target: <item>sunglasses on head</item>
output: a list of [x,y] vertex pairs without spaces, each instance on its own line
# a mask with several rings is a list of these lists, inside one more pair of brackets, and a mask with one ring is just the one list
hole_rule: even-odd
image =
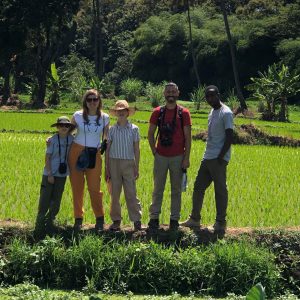
[[88,97],[87,99],[86,97],[86,102],[91,103],[92,101],[95,102],[96,102],[100,99],[97,97]]
[[56,126],[61,127],[69,128],[70,126],[70,124],[59,124]]

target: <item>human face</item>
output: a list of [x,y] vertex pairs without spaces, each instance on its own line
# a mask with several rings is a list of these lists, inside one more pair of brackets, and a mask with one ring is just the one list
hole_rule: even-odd
[[220,106],[221,105],[220,102],[219,94],[215,91],[208,91],[205,96],[206,98],[207,103],[212,107],[215,109],[218,109]]
[[172,85],[168,86],[167,85],[164,91],[164,95],[167,102],[171,104],[172,103],[176,102],[176,99],[177,101],[179,95],[179,91],[177,87]]
[[61,135],[65,135],[69,132],[70,126],[70,124],[59,124],[58,126],[57,124],[57,129],[59,134]]
[[86,103],[88,108],[97,108],[99,104],[99,99],[97,95],[93,94],[89,94],[86,98]]
[[129,117],[129,113],[128,109],[121,109],[123,110],[118,110],[116,111],[116,115],[118,119],[118,120],[122,120],[127,119],[128,115]]

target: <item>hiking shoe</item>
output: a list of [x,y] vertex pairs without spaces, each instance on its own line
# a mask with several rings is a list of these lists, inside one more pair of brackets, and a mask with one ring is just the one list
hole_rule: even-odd
[[213,226],[214,233],[217,234],[224,235],[226,231],[227,226],[226,225],[226,221],[216,221],[214,225]]
[[174,220],[170,219],[169,230],[173,230],[174,231],[178,230],[179,224],[180,223],[176,220]]
[[120,228],[121,220],[115,220],[117,221],[113,221],[113,223],[109,226],[109,230],[114,231],[120,231]]
[[180,223],[180,226],[192,228],[199,228],[200,226],[200,220],[198,221],[196,221],[190,217],[190,218],[185,221]]
[[100,216],[102,217],[97,217],[96,220],[95,228],[95,232],[100,232],[104,230],[104,216]]
[[149,223],[148,224],[148,229],[153,230],[158,230],[159,228],[159,219],[150,219]]
[[46,225],[46,232],[49,234],[53,234],[59,231],[59,227],[58,226],[54,220],[50,219],[51,220],[47,220]]
[[141,221],[135,221],[134,224],[134,230],[136,231],[140,231],[142,229],[141,226]]
[[76,217],[75,222],[73,226],[73,231],[76,235],[77,234],[81,231],[82,227],[82,223],[83,219],[81,218],[77,218]]

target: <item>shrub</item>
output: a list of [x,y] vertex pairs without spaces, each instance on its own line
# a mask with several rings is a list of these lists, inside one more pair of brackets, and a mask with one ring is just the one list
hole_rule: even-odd
[[142,81],[136,79],[130,78],[127,79],[121,82],[121,88],[122,94],[126,95],[125,96],[125,99],[129,102],[135,102],[138,96],[142,95],[143,85]]
[[147,98],[150,102],[152,107],[154,108],[160,106],[162,103],[164,99],[164,91],[166,83],[167,82],[162,82],[161,84],[157,85],[151,84],[153,83],[148,82],[145,89],[145,94]]
[[58,240],[48,239],[36,245],[31,246],[17,240],[10,246],[8,253],[8,262],[5,266],[5,273],[10,275],[5,279],[12,284],[28,280],[40,285],[45,285],[58,288],[81,289],[86,286],[90,290],[95,289],[107,292],[122,293],[129,291],[136,293],[175,293],[188,294],[192,292],[221,296],[229,292],[237,294],[245,294],[256,282],[262,282],[266,289],[268,296],[272,296],[278,291],[278,272],[274,263],[274,257],[268,251],[243,242],[239,244],[222,242],[206,247],[191,248],[183,249],[163,246],[152,242],[145,244],[137,242],[118,242],[113,240],[107,243],[99,237],[88,236],[77,243],[73,243],[68,248]]
[[195,105],[195,109],[198,110],[200,109],[200,104],[205,101],[205,90],[206,86],[204,85],[202,85],[197,88],[191,93],[191,99],[192,101]]
[[230,108],[232,111],[239,107],[239,101],[235,93],[234,89],[232,89],[228,91],[226,99],[226,103]]

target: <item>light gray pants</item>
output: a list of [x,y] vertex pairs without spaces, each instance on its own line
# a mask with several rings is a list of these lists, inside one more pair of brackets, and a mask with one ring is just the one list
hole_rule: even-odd
[[183,155],[178,156],[168,157],[162,156],[156,153],[155,157],[153,174],[154,180],[154,190],[152,196],[152,203],[149,210],[151,219],[159,219],[159,214],[161,213],[161,209],[163,198],[163,194],[167,177],[168,170],[170,174],[171,192],[171,210],[170,219],[175,220],[180,220],[181,200],[181,185],[183,172],[182,171],[182,165]]
[[194,185],[193,198],[193,206],[191,216],[191,218],[197,221],[201,219],[200,213],[202,208],[205,192],[212,182],[214,182],[215,196],[217,216],[216,217],[216,221],[223,222],[226,220],[226,213],[228,201],[228,193],[226,181],[226,171],[228,162],[224,160],[220,163],[217,159],[213,159],[209,160],[202,160]]
[[132,222],[141,221],[141,205],[139,200],[136,194],[136,181],[134,177],[134,167],[135,163],[134,160],[120,159],[109,158],[109,167],[111,178],[112,189],[111,196],[111,205],[110,216],[113,221],[117,221],[122,219],[121,214],[120,196],[121,192],[123,186],[129,217]]

